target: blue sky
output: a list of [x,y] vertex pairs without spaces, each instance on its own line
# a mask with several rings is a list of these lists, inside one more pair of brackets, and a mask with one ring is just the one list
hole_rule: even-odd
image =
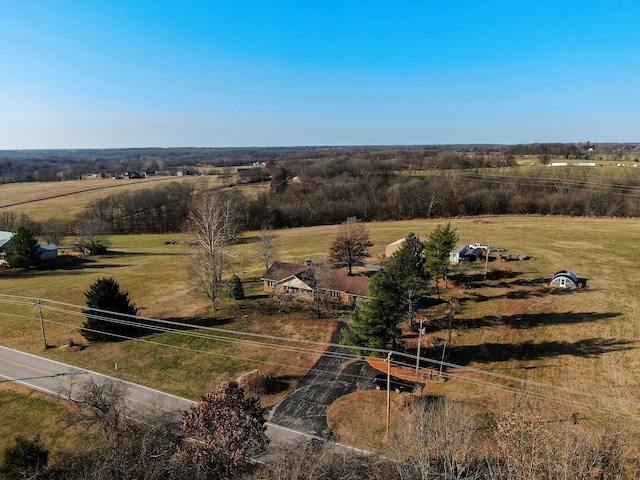
[[62,148],[275,146],[567,142],[640,142],[640,1],[464,1],[348,1],[264,1],[0,0],[0,149]]

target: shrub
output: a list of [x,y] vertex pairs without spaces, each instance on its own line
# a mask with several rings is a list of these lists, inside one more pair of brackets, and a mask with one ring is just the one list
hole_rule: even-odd
[[271,391],[275,384],[275,377],[270,372],[262,370],[255,370],[246,374],[239,379],[239,383],[242,388],[247,391],[256,394],[267,394]]
[[228,292],[229,298],[236,300],[240,300],[245,298],[244,288],[241,280],[238,276],[234,274],[230,279],[228,285]]

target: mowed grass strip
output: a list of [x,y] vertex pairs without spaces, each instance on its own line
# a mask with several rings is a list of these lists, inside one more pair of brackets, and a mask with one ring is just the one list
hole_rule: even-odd
[[4,460],[5,450],[15,444],[15,437],[19,435],[31,440],[39,435],[46,449],[54,456],[58,453],[69,450],[79,439],[72,429],[65,429],[61,419],[67,410],[67,406],[65,402],[50,396],[36,392],[4,380],[0,385],[0,409],[3,413],[0,425],[0,463]]

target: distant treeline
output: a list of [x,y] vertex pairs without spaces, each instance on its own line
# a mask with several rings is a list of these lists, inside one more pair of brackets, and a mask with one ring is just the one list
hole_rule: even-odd
[[598,153],[631,152],[638,148],[638,144],[593,144],[585,142],[580,144],[541,143],[522,145],[434,145],[412,146],[286,147],[254,148],[148,148],[57,150],[30,150],[0,151],[0,183],[62,180],[77,179],[89,173],[111,176],[127,172],[162,171],[170,174],[186,166],[200,166],[223,167],[249,165],[256,163],[286,163],[313,160],[338,160],[365,157],[391,162],[399,166],[422,167],[428,162],[435,168],[475,168],[489,159],[492,165],[502,165],[512,163],[515,156],[527,155],[543,157],[588,158]]
[[279,193],[263,193],[249,203],[248,228],[255,229],[266,226],[277,228],[339,223],[353,216],[365,221],[403,220],[408,219],[486,215],[521,214],[584,216],[640,216],[640,179],[636,174],[614,180],[584,168],[565,169],[533,168],[524,175],[511,169],[491,170],[434,170],[413,175],[409,172],[391,172],[384,162],[370,159],[366,161],[357,159],[339,164],[332,162],[311,162],[295,165],[286,177],[290,179],[285,188],[279,188]]
[[[472,170],[466,169],[434,170],[417,172],[392,170],[385,160],[360,156],[349,159],[293,162],[271,168],[271,188],[248,197],[233,189],[220,189],[223,195],[233,195],[241,223],[245,229],[282,228],[341,223],[350,216],[365,221],[377,221],[485,215],[522,214],[579,216],[640,216],[640,179],[634,174],[615,181],[586,168],[532,168],[526,175],[510,169]],[[115,194],[93,202],[85,214],[96,216],[108,224],[113,233],[124,234],[176,232],[182,230],[192,196],[197,193],[192,184],[176,182],[139,192]]]

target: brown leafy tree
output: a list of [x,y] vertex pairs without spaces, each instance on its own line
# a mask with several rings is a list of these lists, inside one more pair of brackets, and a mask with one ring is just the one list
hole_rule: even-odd
[[201,465],[208,465],[211,470],[222,470],[227,478],[232,470],[246,464],[246,454],[251,450],[259,451],[264,449],[268,442],[264,414],[258,397],[245,397],[244,391],[236,382],[226,381],[214,391],[204,394],[198,404],[183,412],[180,422],[180,427],[186,435],[197,441],[185,443],[185,448],[195,453]]
[[364,225],[358,221],[355,217],[349,217],[340,227],[338,233],[330,248],[330,260],[333,265],[338,266],[347,266],[351,275],[353,266],[363,265],[363,259],[370,256],[368,249],[373,245],[368,232]]

